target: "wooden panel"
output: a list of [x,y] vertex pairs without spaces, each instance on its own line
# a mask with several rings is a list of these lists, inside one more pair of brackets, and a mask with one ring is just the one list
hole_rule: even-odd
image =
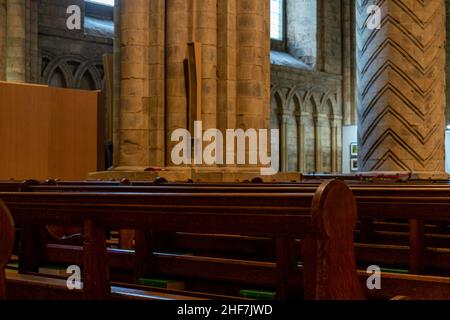
[[100,108],[101,92],[53,88],[39,85],[19,84],[0,82],[0,179],[41,179],[54,178],[74,180],[85,179],[88,173],[103,169],[100,164],[103,163],[103,116]]

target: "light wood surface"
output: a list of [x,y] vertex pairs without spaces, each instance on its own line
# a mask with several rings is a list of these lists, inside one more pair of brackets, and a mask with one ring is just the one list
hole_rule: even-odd
[[70,179],[85,179],[88,173],[102,169],[101,164],[103,160],[103,143],[102,114],[99,107],[101,99],[101,93],[96,91],[88,91],[54,88],[38,85],[20,84],[0,82],[0,179],[45,179],[49,178]]

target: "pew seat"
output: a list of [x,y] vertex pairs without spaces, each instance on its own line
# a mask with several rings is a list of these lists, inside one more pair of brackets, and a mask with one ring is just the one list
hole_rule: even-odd
[[[37,275],[32,275],[28,274],[24,275],[12,270],[7,269],[6,274],[8,299],[13,300],[83,300],[83,290],[68,290],[66,284],[66,280],[60,278],[44,277]],[[146,300],[200,300],[223,299],[232,300],[232,297],[194,294],[195,293],[177,292],[168,292],[168,290],[152,291],[147,288],[135,286],[131,289],[129,284],[125,285],[116,284],[111,286],[111,292],[109,299]]]

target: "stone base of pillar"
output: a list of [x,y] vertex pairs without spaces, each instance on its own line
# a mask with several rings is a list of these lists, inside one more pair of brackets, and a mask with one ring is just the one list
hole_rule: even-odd
[[262,176],[259,168],[239,167],[185,167],[168,167],[155,170],[148,170],[147,168],[131,167],[119,167],[111,171],[95,172],[89,174],[87,180],[117,180],[128,179],[132,181],[152,181],[159,177],[164,178],[168,181],[173,182],[185,182],[189,180],[196,182],[239,182],[250,181],[255,178],[260,178],[265,182],[297,182],[301,181],[301,174],[296,172],[286,173],[285,172],[270,176]]

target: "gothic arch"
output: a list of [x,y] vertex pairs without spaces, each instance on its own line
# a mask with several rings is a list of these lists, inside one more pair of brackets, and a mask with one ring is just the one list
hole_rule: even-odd
[[86,75],[92,79],[92,85],[84,89],[95,90],[100,90],[103,86],[103,81],[102,76],[97,67],[102,63],[97,60],[90,60],[85,57],[78,55],[66,55],[55,58],[51,55],[45,54],[42,58],[50,61],[44,66],[42,74],[42,83],[50,84],[54,76],[55,72],[60,72],[63,74],[65,81],[65,86],[68,88],[80,88],[83,80]]
[[297,94],[297,93],[292,96],[292,100],[291,100],[294,107],[294,112],[296,116],[301,117],[305,112],[304,108],[304,104]]
[[330,116],[334,116],[338,115],[336,93],[332,92],[328,92],[324,94],[321,104],[321,111],[325,114]]
[[320,102],[318,101],[317,100],[316,96],[313,91],[310,91],[307,96],[305,100],[306,101],[307,111],[308,112],[312,114],[316,114],[320,113]]
[[82,62],[78,68],[75,73],[74,78],[75,87],[80,88],[82,80],[86,75],[87,74],[91,77],[94,83],[95,88],[91,88],[91,90],[94,89],[98,90],[102,89],[103,83],[102,77],[101,76],[96,66],[100,63],[99,62],[95,60],[89,60]]
[[53,59],[50,58],[49,62],[46,66],[42,73],[42,79],[44,83],[50,85],[52,80],[55,75],[55,72],[61,72],[64,77],[65,87],[72,88],[74,83],[74,80],[72,72],[70,68],[62,57],[60,58]]

